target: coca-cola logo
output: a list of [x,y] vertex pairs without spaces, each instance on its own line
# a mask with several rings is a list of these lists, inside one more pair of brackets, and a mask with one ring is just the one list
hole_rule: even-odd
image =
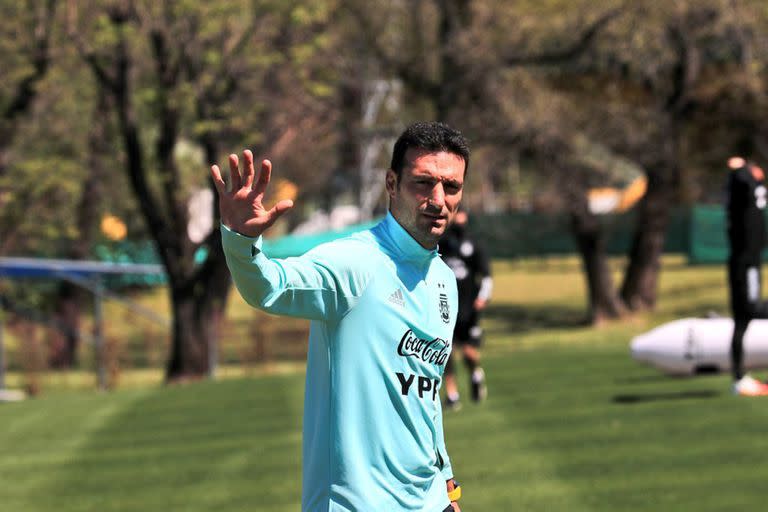
[[405,357],[414,357],[428,363],[435,364],[440,366],[444,365],[450,353],[451,343],[439,337],[432,339],[419,338],[410,328],[403,335],[398,346],[398,355]]

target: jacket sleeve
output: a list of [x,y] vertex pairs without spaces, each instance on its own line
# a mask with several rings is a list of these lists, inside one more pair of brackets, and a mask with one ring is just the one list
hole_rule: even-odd
[[453,479],[454,475],[450,459],[447,452],[444,435],[442,407],[438,405],[437,410],[437,414],[435,420],[435,432],[437,440],[438,461],[441,465],[441,472],[445,480]]
[[361,262],[365,261],[361,254],[363,243],[348,240],[331,242],[317,247],[302,256],[283,259],[269,259],[262,251],[262,238],[250,238],[237,233],[222,225],[221,230],[225,257],[235,285],[242,296],[250,305],[271,313],[317,320],[331,320],[340,318],[353,307],[370,280],[371,272]]

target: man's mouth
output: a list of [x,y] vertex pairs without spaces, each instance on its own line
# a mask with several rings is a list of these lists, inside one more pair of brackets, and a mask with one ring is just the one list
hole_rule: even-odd
[[433,220],[445,220],[445,216],[439,213],[422,212],[422,215],[429,218]]

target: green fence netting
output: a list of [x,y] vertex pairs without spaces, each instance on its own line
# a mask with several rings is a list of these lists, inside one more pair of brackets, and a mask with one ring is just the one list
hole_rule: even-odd
[[[517,259],[576,254],[576,247],[567,215],[552,215],[516,212],[499,214],[473,215],[469,226],[494,258]],[[686,255],[690,264],[717,264],[726,262],[728,251],[725,229],[725,216],[722,206],[713,205],[698,205],[691,207],[681,207],[672,212],[666,235],[665,252]],[[377,219],[340,230],[310,235],[291,235],[264,241],[264,252],[272,257],[283,258],[302,254],[315,246],[373,226],[380,220]],[[626,255],[630,247],[636,224],[636,212],[632,211],[619,215],[606,215],[600,217],[606,241],[608,255]],[[136,263],[158,263],[158,259],[152,242],[127,242],[97,247],[96,256],[100,260]],[[152,285],[165,283],[165,275],[155,276],[119,276],[113,285],[122,286],[133,284]],[[202,252],[195,257],[198,262],[205,261],[206,254]]]
[[688,250],[688,262],[694,264],[705,264],[722,263],[726,261],[728,256],[728,246],[726,232],[726,220],[724,210],[721,206],[708,206],[700,205],[692,208],[689,233],[690,237],[690,242]]
[[263,249],[265,254],[277,258],[283,258],[300,255],[320,244],[334,240],[371,227],[377,224],[382,219],[374,219],[376,220],[350,226],[343,229],[308,235],[289,235],[274,239],[268,239],[264,241]]
[[[490,215],[475,215],[471,218],[470,227],[494,258],[532,258],[546,256],[575,254],[577,251],[568,215],[548,215],[537,213],[514,212]],[[611,255],[626,254],[630,247],[636,223],[636,212],[630,212],[618,215],[605,215],[599,217],[605,237],[607,252]],[[686,253],[688,248],[690,214],[688,209],[680,208],[672,212],[666,236],[665,253]]]

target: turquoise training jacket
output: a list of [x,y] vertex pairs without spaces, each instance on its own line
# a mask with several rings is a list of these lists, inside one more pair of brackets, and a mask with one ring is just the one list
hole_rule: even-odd
[[371,229],[318,246],[300,257],[272,260],[261,252],[262,240],[246,237],[222,226],[223,249],[236,286],[248,304],[271,313],[311,319],[304,405],[302,503],[303,512],[371,511],[380,512],[414,511],[441,512],[450,505],[445,481],[454,477],[445,445],[440,397],[443,370],[450,353],[458,302],[455,276],[439,257],[437,250],[428,250],[419,245],[389,213],[382,222]]

